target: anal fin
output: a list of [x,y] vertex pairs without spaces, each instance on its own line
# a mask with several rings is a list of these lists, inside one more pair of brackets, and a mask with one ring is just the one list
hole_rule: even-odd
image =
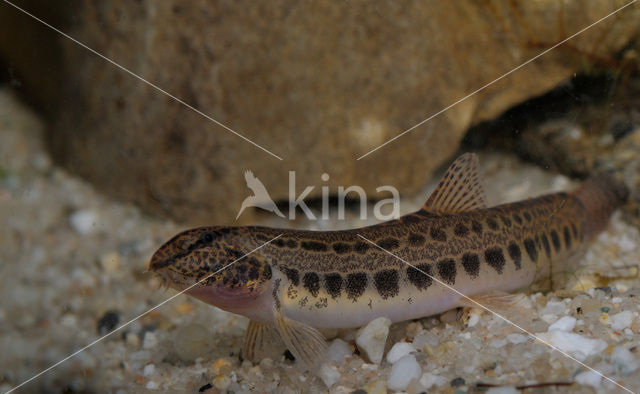
[[493,290],[488,292],[472,296],[467,298],[461,297],[459,301],[463,307],[478,308],[484,307],[490,311],[497,310],[504,310],[515,306],[526,298],[524,295],[519,293],[513,294],[498,290]]
[[312,327],[303,323],[288,318],[276,312],[275,320],[276,322],[276,328],[282,341],[293,355],[298,360],[307,368],[312,371],[317,371],[321,365],[328,360],[328,347],[325,338],[319,331]]

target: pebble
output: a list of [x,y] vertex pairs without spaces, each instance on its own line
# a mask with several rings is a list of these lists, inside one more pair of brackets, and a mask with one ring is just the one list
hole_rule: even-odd
[[155,365],[153,364],[147,364],[149,365],[145,365],[143,369],[143,376],[150,376],[154,374],[155,370]]
[[337,382],[341,378],[341,374],[338,369],[334,364],[330,363],[324,363],[320,368],[319,375],[326,387],[330,387]]
[[542,315],[546,314],[557,315],[562,314],[565,312],[566,304],[562,301],[548,301],[546,305],[542,311],[540,312]]
[[382,360],[386,340],[389,333],[389,327],[391,324],[391,320],[385,317],[380,317],[373,320],[359,330],[356,339],[356,343],[358,347],[372,363],[379,364]]
[[582,372],[578,374],[574,377],[575,382],[582,385],[588,385],[597,388],[600,386],[602,380],[602,376],[594,371],[588,370],[589,371]]
[[391,364],[394,364],[403,357],[407,355],[416,351],[412,344],[405,342],[399,342],[394,344],[387,354],[386,361]]
[[72,228],[79,234],[84,236],[94,234],[97,229],[97,223],[99,220],[99,216],[97,212],[93,210],[89,209],[74,211],[69,217],[69,221]]
[[174,337],[173,346],[176,355],[183,361],[188,361],[193,360],[197,357],[206,354],[210,349],[212,336],[209,330],[203,325],[197,323],[193,323],[178,328]]
[[522,343],[527,341],[529,337],[525,335],[516,333],[514,333],[507,335],[507,337],[506,337],[508,341],[514,344],[517,344]]
[[143,343],[143,348],[146,349],[150,349],[156,347],[158,343],[158,340],[156,336],[153,332],[149,331],[148,331],[144,334]]
[[417,362],[415,356],[408,354],[399,359],[393,365],[387,383],[388,388],[392,390],[399,391],[405,390],[411,381],[415,379],[419,379],[422,373],[420,365]]
[[450,381],[450,386],[453,388],[461,387],[461,386],[465,385],[466,382],[465,381],[462,377],[457,377]]
[[329,358],[337,363],[341,363],[346,357],[352,356],[352,351],[350,345],[345,341],[339,338],[335,338],[331,343],[328,348]]
[[435,334],[430,331],[423,331],[414,337],[413,344],[414,348],[421,350],[423,349],[425,345],[429,345],[435,347],[439,345],[439,338]]
[[623,330],[626,328],[630,327],[633,321],[633,312],[627,310],[610,316],[610,320],[612,329],[617,330]]
[[565,316],[554,322],[556,323],[551,324],[548,330],[549,331],[557,330],[567,332],[572,332],[575,327],[577,320],[574,318],[570,316]]
[[420,380],[421,385],[427,389],[428,389],[434,386],[441,387],[447,385],[448,381],[444,376],[442,376],[427,372],[423,374]]
[[114,311],[107,311],[99,320],[97,324],[97,330],[100,335],[104,335],[114,330],[117,326],[120,320],[118,312]]
[[617,368],[625,375],[632,373],[638,369],[638,361],[630,351],[623,345],[615,347],[611,354],[611,358],[612,362],[616,364]]
[[371,381],[363,388],[368,394],[387,394],[387,382],[383,379],[376,379]]
[[120,255],[117,251],[113,251],[103,254],[100,258],[100,262],[101,266],[105,272],[111,274],[119,270],[121,259]]
[[230,378],[226,375],[218,375],[213,379],[213,383],[214,387],[220,390],[225,390],[230,386],[232,382]]
[[155,390],[159,388],[159,384],[157,382],[153,381],[148,381],[146,385],[146,388],[150,390]]
[[603,340],[587,338],[578,334],[560,331],[558,330],[554,330],[546,333],[538,333],[537,336],[544,341],[549,343],[563,351],[571,354],[581,362],[589,356],[600,352],[607,348],[607,343]]

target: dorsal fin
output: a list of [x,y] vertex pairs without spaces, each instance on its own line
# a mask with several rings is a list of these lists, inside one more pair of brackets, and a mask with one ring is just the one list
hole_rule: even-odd
[[478,173],[478,160],[477,155],[470,153],[465,153],[456,159],[448,169],[435,190],[421,209],[433,213],[455,213],[486,208],[485,196],[484,191],[480,183]]

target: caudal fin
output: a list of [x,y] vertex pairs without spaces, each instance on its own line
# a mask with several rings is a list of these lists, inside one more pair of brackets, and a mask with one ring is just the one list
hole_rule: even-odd
[[602,173],[591,177],[581,186],[573,192],[586,209],[586,232],[588,237],[593,236],[601,231],[606,227],[609,218],[614,210],[626,202],[629,194],[629,190],[625,184],[617,180],[610,175]]

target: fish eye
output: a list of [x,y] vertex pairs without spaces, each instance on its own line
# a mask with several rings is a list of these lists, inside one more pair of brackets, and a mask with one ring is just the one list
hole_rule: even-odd
[[213,241],[213,234],[209,233],[205,233],[203,236],[203,240],[208,243],[214,242]]

